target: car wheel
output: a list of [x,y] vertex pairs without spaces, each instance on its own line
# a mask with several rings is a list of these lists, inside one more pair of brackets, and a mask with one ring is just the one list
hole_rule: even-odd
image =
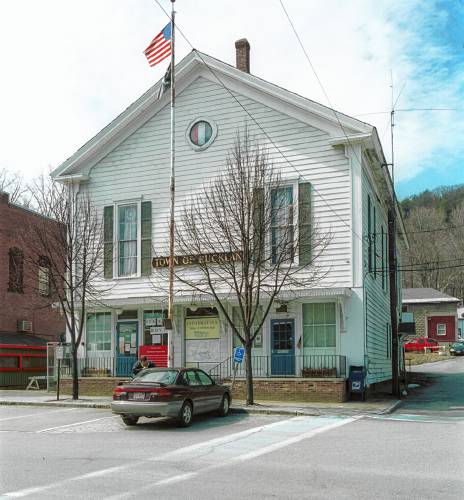
[[227,416],[229,412],[230,406],[230,402],[229,397],[226,393],[222,398],[220,406],[217,412],[218,416],[223,417]]
[[193,407],[191,402],[186,400],[182,406],[179,417],[178,424],[181,427],[187,427],[191,424],[193,416]]
[[139,417],[131,416],[122,416],[122,419],[125,425],[126,424],[128,426],[134,426],[137,424]]

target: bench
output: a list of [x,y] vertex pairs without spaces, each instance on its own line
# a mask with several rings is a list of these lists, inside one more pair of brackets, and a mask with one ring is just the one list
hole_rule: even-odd
[[47,376],[31,376],[33,377],[28,377],[28,380],[29,382],[26,388],[26,390],[33,389],[39,390],[40,389],[39,385],[39,381],[45,381],[47,380]]

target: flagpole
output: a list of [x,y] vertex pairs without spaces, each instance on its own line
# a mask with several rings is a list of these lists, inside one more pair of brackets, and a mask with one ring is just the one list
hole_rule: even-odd
[[170,186],[170,214],[169,237],[169,274],[168,297],[168,322],[170,329],[168,336],[168,366],[173,366],[173,346],[172,337],[173,315],[173,290],[174,268],[174,218],[175,196],[175,15],[174,6],[175,0],[171,0],[172,7],[171,14],[171,37],[172,41],[171,60],[171,163]]

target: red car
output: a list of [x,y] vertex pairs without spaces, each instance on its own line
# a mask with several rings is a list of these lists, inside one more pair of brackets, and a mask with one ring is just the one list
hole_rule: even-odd
[[405,342],[404,345],[405,352],[425,352],[425,348],[430,351],[439,351],[439,345],[437,341],[433,339],[429,338],[413,338]]

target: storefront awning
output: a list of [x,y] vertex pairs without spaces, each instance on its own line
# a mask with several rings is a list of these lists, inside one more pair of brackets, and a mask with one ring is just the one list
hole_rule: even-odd
[[[353,291],[347,287],[336,287],[332,288],[319,288],[281,291],[275,301],[286,301],[316,298],[337,298],[350,297]],[[167,306],[167,301],[166,297],[154,296],[143,296],[141,297],[135,297],[117,298],[105,300],[101,300],[96,304],[89,304],[87,309],[100,309],[105,306],[109,308],[118,308],[132,306]],[[176,292],[174,299],[174,305],[199,304],[213,304],[215,299],[205,294],[186,292]],[[235,294],[220,294],[219,297],[224,300],[236,301]],[[265,296],[263,296],[263,301],[265,300]]]

